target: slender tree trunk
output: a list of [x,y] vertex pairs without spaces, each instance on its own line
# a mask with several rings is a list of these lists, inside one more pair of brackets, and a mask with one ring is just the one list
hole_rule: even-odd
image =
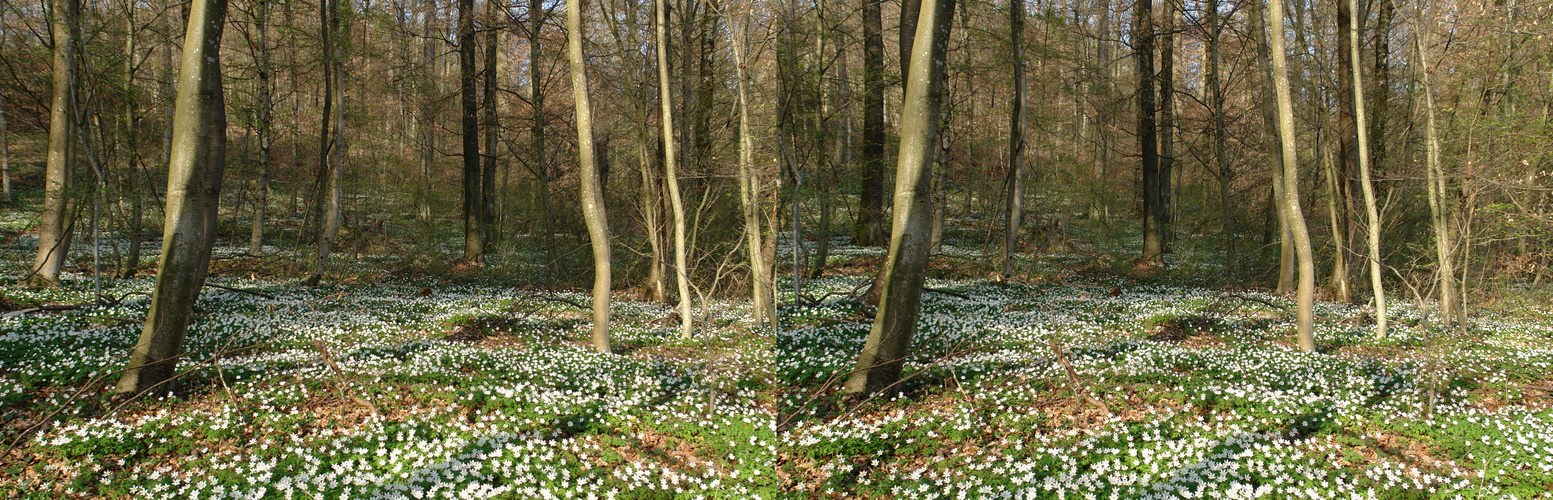
[[694,334],[694,319],[691,313],[692,297],[689,290],[688,261],[686,243],[686,217],[678,181],[671,94],[667,50],[667,0],[656,0],[656,25],[658,76],[661,111],[661,130],[664,151],[665,173],[672,208],[675,255],[675,270],[678,292],[682,337],[689,338]]
[[1284,178],[1285,167],[1282,154],[1282,138],[1276,116],[1276,93],[1271,62],[1273,57],[1269,45],[1269,36],[1265,26],[1263,9],[1256,5],[1252,10],[1252,31],[1256,34],[1259,72],[1265,77],[1260,89],[1263,99],[1260,108],[1265,130],[1273,138],[1269,143],[1269,157],[1277,162],[1273,167],[1272,199],[1277,201],[1273,204],[1276,208],[1279,239],[1278,281],[1276,291],[1280,295],[1287,295],[1295,290],[1296,253],[1287,204],[1282,201],[1286,199],[1285,188],[1288,184]]
[[[544,224],[546,249],[546,274],[552,280],[558,277],[554,220],[549,192],[551,171],[546,149],[547,138],[544,94],[541,90],[543,72],[530,70],[530,99],[533,115],[533,122],[531,130],[531,155],[539,175],[541,202],[544,206],[545,214]],[[529,30],[530,68],[541,68],[541,36],[544,18],[547,13],[541,0],[531,0],[529,6],[531,26]]]
[[[1357,141],[1357,157],[1366,213],[1368,262],[1372,293],[1376,309],[1376,333],[1378,337],[1386,338],[1388,329],[1388,315],[1380,257],[1380,235],[1381,225],[1371,173],[1370,140],[1366,122],[1366,111],[1362,76],[1359,70],[1359,49],[1355,42],[1350,47],[1352,63],[1350,67],[1352,75]],[[1359,20],[1351,16],[1349,28],[1351,40],[1359,40]],[[1357,0],[1349,0],[1350,10],[1358,11]]]
[[879,0],[862,0],[864,85],[863,108],[863,138],[862,155],[863,175],[860,204],[854,235],[855,244],[865,246],[876,246],[884,244],[883,205],[884,161],[885,141],[883,95],[884,91],[882,25]]
[[1284,183],[1284,203],[1298,262],[1297,317],[1298,346],[1306,352],[1315,352],[1313,332],[1313,308],[1315,279],[1313,258],[1310,239],[1301,207],[1298,191],[1299,180],[1294,127],[1294,119],[1284,44],[1283,0],[1269,0],[1270,34],[1268,35],[1271,55],[1272,77],[1277,103],[1278,129],[1280,138]]
[[313,273],[303,282],[309,286],[316,286],[321,280],[338,235],[342,209],[342,187],[345,149],[344,96],[340,27],[341,8],[337,0],[330,0],[320,4],[324,25],[325,67],[326,81],[326,121],[332,122],[332,127],[326,127],[325,132],[329,138],[322,149],[327,159],[327,204],[318,235],[316,256]]
[[1350,30],[1350,25],[1359,23],[1348,1],[1338,0],[1336,4],[1336,26],[1338,34],[1338,86],[1337,93],[1339,104],[1338,134],[1339,156],[1334,184],[1338,211],[1337,224],[1333,229],[1337,248],[1332,271],[1331,286],[1335,300],[1348,303],[1353,301],[1351,279],[1357,255],[1353,249],[1356,233],[1354,192],[1358,190],[1356,141],[1357,135],[1355,109],[1356,92],[1362,92],[1354,84],[1353,73],[1357,68],[1358,61],[1356,43],[1358,35],[1357,29]]
[[939,116],[942,100],[947,42],[954,11],[954,0],[923,0],[903,102],[902,139],[898,160],[894,215],[882,297],[873,327],[858,360],[857,367],[846,381],[845,392],[855,394],[896,393],[901,389],[898,384],[918,318],[929,253],[933,198],[930,194],[932,168],[938,148]]
[[1010,28],[1014,67],[1013,71],[1014,95],[1010,119],[1008,170],[1008,198],[1003,261],[1001,268],[1002,277],[1006,279],[1014,275],[1014,255],[1017,250],[1023,210],[1023,188],[1022,183],[1025,159],[1026,137],[1026,78],[1023,34],[1026,14],[1024,2],[1020,0],[1011,3],[1010,16]]
[[485,32],[486,44],[483,79],[483,112],[484,152],[482,156],[481,191],[481,225],[484,231],[483,243],[488,250],[497,243],[499,230],[496,226],[496,184],[498,145],[497,101],[499,38],[501,24],[498,20],[498,14],[503,11],[498,0],[486,0],[486,21]]
[[215,234],[216,211],[223,172],[226,122],[219,54],[226,6],[225,0],[194,0],[191,5],[179,79],[176,118],[172,126],[174,133],[162,251],[150,307],[142,333],[131,353],[129,366],[118,381],[116,392],[134,394],[149,392],[173,377],[193,306],[206,279],[210,253]]
[[1425,139],[1426,145],[1426,168],[1431,219],[1431,225],[1434,235],[1438,270],[1436,278],[1440,289],[1439,302],[1441,311],[1448,321],[1454,321],[1459,325],[1464,324],[1465,320],[1455,277],[1455,240],[1450,228],[1450,220],[1453,215],[1453,204],[1448,194],[1448,181],[1440,161],[1441,149],[1436,119],[1438,105],[1434,102],[1430,74],[1430,66],[1420,31],[1420,23],[1415,20],[1413,27],[1415,48],[1419,64],[1418,71],[1423,92],[1426,115]]
[[[128,197],[131,207],[131,214],[125,224],[134,260],[126,259],[120,262],[119,277],[127,280],[137,272],[140,236],[143,219],[143,205],[139,174],[140,165],[138,125],[135,116],[139,97],[134,86],[137,46],[137,23],[132,8],[125,14],[125,50],[123,95],[124,102],[122,122],[125,145],[125,162],[120,181],[122,192],[121,197]],[[4,141],[4,101],[0,98],[0,142]],[[9,179],[7,178],[7,196]]]
[[[3,187],[3,197],[0,202],[10,204],[13,200],[9,167],[9,133],[6,112],[6,103],[4,94],[0,94],[0,187]],[[0,9],[0,26],[5,25],[4,18],[4,9]],[[0,35],[0,44],[5,43],[5,38]]]
[[270,52],[268,30],[269,0],[260,0],[254,6],[254,24],[253,29],[256,39],[251,43],[258,68],[258,90],[257,131],[259,146],[259,176],[255,190],[254,211],[250,234],[249,253],[256,255],[262,251],[264,223],[266,218],[269,200],[271,159],[271,151],[273,143],[273,102],[271,76],[273,69],[270,63]]
[[1174,63],[1177,39],[1175,35],[1177,14],[1177,8],[1174,0],[1163,0],[1164,11],[1162,17],[1164,23],[1160,31],[1160,71],[1158,76],[1159,94],[1159,152],[1157,180],[1159,214],[1157,227],[1162,252],[1169,252],[1174,239],[1173,178],[1175,155]]
[[460,73],[462,116],[462,150],[464,198],[463,203],[464,227],[464,249],[463,260],[470,265],[480,266],[484,264],[483,197],[483,190],[478,110],[477,70],[475,60],[474,0],[459,0],[458,39],[458,49],[460,60]]
[[1163,211],[1159,181],[1159,163],[1156,119],[1154,53],[1154,33],[1152,11],[1152,0],[1135,0],[1132,33],[1138,82],[1137,100],[1138,112],[1138,125],[1137,132],[1141,157],[1142,181],[1144,246],[1140,263],[1149,266],[1163,266]]
[[607,214],[593,144],[592,121],[583,45],[581,18],[582,0],[567,0],[567,22],[569,65],[574,98],[578,139],[582,211],[588,230],[592,247],[595,275],[593,290],[593,321],[592,344],[601,354],[610,352],[609,312],[611,280],[611,245]]
[[1233,205],[1231,197],[1233,176],[1227,152],[1227,134],[1224,117],[1224,101],[1223,88],[1219,80],[1220,66],[1220,40],[1223,28],[1220,20],[1218,0],[1209,0],[1205,6],[1209,27],[1208,49],[1209,67],[1206,77],[1210,95],[1210,103],[1213,113],[1214,144],[1213,148],[1214,162],[1220,182],[1220,195],[1226,251],[1225,260],[1225,272],[1231,276],[1238,276],[1240,267],[1236,247],[1236,228]]
[[753,157],[753,138],[750,126],[748,88],[748,78],[745,72],[746,29],[750,22],[747,12],[741,20],[735,20],[730,34],[733,53],[738,104],[740,197],[751,273],[753,314],[757,322],[776,328],[779,322],[775,310],[774,286],[769,280],[768,264],[763,253],[765,237],[760,219],[762,194],[761,182],[755,171]]
[[75,78],[75,58],[72,53],[77,41],[81,6],[79,0],[53,0],[53,75],[48,154],[45,170],[45,187],[43,211],[39,228],[39,246],[28,284],[34,287],[50,287],[58,285],[58,278],[70,249],[75,217],[74,201],[72,195],[76,132],[71,116],[73,85]]
[[422,34],[423,38],[421,67],[422,73],[422,89],[419,116],[421,171],[421,185],[418,190],[416,203],[417,220],[424,223],[430,223],[432,215],[432,199],[433,171],[436,161],[436,117],[439,98],[436,63],[437,59],[436,37],[433,36],[435,26],[439,26],[437,0],[426,0],[422,21]]

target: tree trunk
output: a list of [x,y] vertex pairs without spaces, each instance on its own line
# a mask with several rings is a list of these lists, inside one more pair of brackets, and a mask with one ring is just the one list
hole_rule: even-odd
[[1339,103],[1338,135],[1339,155],[1337,163],[1336,178],[1333,183],[1338,211],[1337,224],[1333,229],[1337,247],[1333,267],[1331,282],[1334,300],[1346,303],[1353,302],[1351,280],[1353,263],[1357,260],[1353,249],[1355,238],[1355,206],[1354,193],[1357,189],[1357,152],[1355,144],[1357,135],[1354,108],[1356,92],[1363,92],[1354,86],[1353,72],[1357,69],[1358,60],[1356,54],[1357,29],[1350,30],[1349,26],[1361,22],[1354,16],[1349,1],[1337,0],[1336,5],[1336,26],[1338,34],[1338,63],[1339,69],[1337,94]]
[[499,37],[501,24],[498,20],[499,0],[486,0],[486,23],[485,30],[486,44],[483,79],[483,118],[484,148],[482,158],[481,189],[481,225],[483,229],[483,244],[488,251],[497,241],[499,230],[496,226],[496,178],[498,146],[497,101]]
[[[533,123],[531,127],[531,150],[532,160],[539,175],[541,202],[544,206],[544,222],[546,257],[546,276],[552,280],[558,279],[558,275],[554,221],[549,190],[551,170],[546,149],[547,138],[544,94],[541,90],[543,72],[530,70],[530,100],[533,116]],[[541,36],[544,18],[548,13],[541,0],[531,0],[529,7],[530,22],[529,39],[530,52],[529,57],[530,68],[541,68]]]
[[1010,12],[1010,28],[1014,67],[1013,72],[1014,95],[1010,119],[1008,170],[1007,179],[1008,193],[1003,262],[1001,268],[1002,277],[1006,279],[1014,275],[1014,255],[1017,251],[1019,233],[1021,226],[1023,193],[1022,182],[1025,158],[1026,136],[1026,77],[1023,33],[1025,24],[1025,6],[1023,0],[1012,2]]
[[845,387],[846,392],[854,394],[898,393],[900,377],[917,321],[927,266],[932,214],[931,172],[938,146],[939,116],[942,98],[948,37],[954,10],[954,0],[923,0],[903,102],[902,139],[899,151],[892,232],[881,301],[872,330]]
[[1154,35],[1152,12],[1152,0],[1135,0],[1132,32],[1138,87],[1137,93],[1138,121],[1137,133],[1141,158],[1142,182],[1144,246],[1140,262],[1145,265],[1154,267],[1163,266],[1163,211],[1159,181],[1159,159],[1157,145],[1154,56]]
[[1438,269],[1436,278],[1438,283],[1440,308],[1447,322],[1454,321],[1459,325],[1465,324],[1464,309],[1461,304],[1454,272],[1455,239],[1450,229],[1450,220],[1453,215],[1453,203],[1448,194],[1447,179],[1440,160],[1441,148],[1436,124],[1437,106],[1433,99],[1429,65],[1424,42],[1419,31],[1421,23],[1415,20],[1413,26],[1415,47],[1419,64],[1418,70],[1426,112],[1425,140],[1426,144],[1426,180]]
[[688,261],[686,242],[686,218],[678,180],[671,95],[667,50],[667,0],[656,0],[656,25],[658,76],[661,111],[661,130],[664,153],[665,173],[672,209],[675,255],[675,269],[681,321],[681,330],[683,338],[690,338],[694,332],[694,319],[691,313],[692,297],[689,290]]
[[[1358,68],[1359,50],[1356,44],[1350,44],[1351,58],[1352,89],[1355,109],[1357,144],[1357,158],[1366,214],[1368,259],[1371,288],[1376,310],[1376,337],[1386,338],[1388,327],[1388,316],[1382,269],[1380,262],[1380,235],[1381,225],[1371,173],[1370,140],[1366,122],[1366,114],[1362,75]],[[1349,28],[1351,40],[1359,40],[1359,20],[1351,16]],[[1349,0],[1350,10],[1358,11],[1357,0]]]
[[121,376],[116,389],[118,393],[138,394],[150,391],[173,377],[193,306],[205,282],[216,226],[216,214],[224,162],[226,120],[220,64],[220,48],[226,5],[225,0],[196,0],[191,5],[178,85],[177,110],[174,124],[162,252],[150,307],[141,336],[131,352],[129,367]]
[[581,0],[567,0],[568,53],[575,108],[578,140],[582,211],[588,230],[593,253],[595,276],[593,290],[593,320],[592,345],[601,353],[611,353],[609,325],[609,314],[611,279],[611,245],[607,214],[593,144],[592,121],[583,45],[581,18]]
[[755,171],[753,161],[753,138],[750,126],[748,88],[748,78],[745,72],[746,29],[750,22],[747,12],[742,20],[735,20],[730,35],[733,54],[738,105],[739,165],[740,198],[751,274],[753,314],[757,322],[775,328],[779,326],[775,309],[774,284],[769,281],[768,264],[763,253],[765,237],[760,219],[762,194],[761,181]]
[[53,37],[53,75],[48,154],[45,170],[45,186],[43,211],[38,231],[39,245],[32,271],[26,282],[32,287],[50,287],[58,285],[58,278],[70,249],[75,219],[74,201],[72,195],[76,132],[72,115],[76,60],[73,53],[77,43],[81,5],[79,0],[54,0]]
[[475,59],[474,0],[459,0],[458,39],[458,49],[460,60],[460,87],[462,111],[462,137],[464,244],[463,260],[470,265],[480,266],[484,265],[483,190],[478,112],[479,108],[478,102],[477,73]]
[[[0,198],[0,203],[10,204],[13,200],[9,167],[9,137],[8,124],[5,110],[6,106],[4,94],[0,94],[0,186],[3,186],[3,198]],[[0,26],[4,26],[4,9],[0,9]],[[0,36],[0,43],[4,43],[4,38]]]
[[327,206],[318,234],[316,258],[313,272],[303,283],[309,286],[316,286],[321,280],[338,235],[342,209],[342,192],[345,140],[342,55],[340,48],[340,20],[341,10],[338,0],[330,0],[320,4],[323,19],[326,86],[326,120],[332,122],[333,133],[329,135],[322,152],[326,153],[328,164]]
[[854,234],[855,244],[862,246],[876,246],[884,244],[883,207],[884,160],[885,142],[883,95],[884,91],[882,25],[879,0],[862,0],[863,35],[864,53],[863,140],[862,153],[863,177],[860,202]]
[[255,4],[253,33],[255,37],[250,44],[255,56],[258,74],[257,87],[258,100],[257,119],[257,132],[259,144],[259,175],[255,190],[254,211],[250,234],[249,253],[256,255],[262,252],[264,223],[267,216],[270,186],[271,152],[273,137],[273,102],[271,76],[273,69],[270,63],[270,52],[268,32],[269,1],[260,1]]
[[1257,36],[1257,59],[1260,73],[1266,77],[1260,89],[1263,103],[1259,106],[1266,131],[1274,139],[1269,142],[1269,157],[1277,162],[1273,167],[1272,199],[1277,201],[1273,204],[1276,208],[1279,239],[1278,281],[1275,293],[1285,295],[1295,290],[1295,266],[1297,261],[1289,214],[1287,208],[1285,190],[1287,183],[1283,176],[1285,169],[1282,153],[1282,138],[1276,116],[1276,94],[1271,63],[1273,57],[1269,45],[1269,36],[1265,26],[1263,10],[1259,6],[1252,8],[1252,30]]
[[1298,346],[1306,352],[1315,352],[1313,332],[1314,265],[1310,239],[1301,207],[1298,191],[1299,179],[1295,138],[1293,109],[1284,46],[1283,5],[1282,0],[1269,0],[1270,34],[1268,35],[1271,55],[1272,77],[1277,103],[1278,128],[1281,148],[1284,184],[1284,204],[1298,263],[1297,318]]
[[1204,8],[1207,12],[1209,35],[1208,41],[1209,67],[1206,77],[1213,117],[1214,144],[1213,148],[1214,162],[1220,182],[1220,200],[1222,212],[1224,237],[1226,252],[1224,269],[1228,276],[1239,276],[1240,267],[1236,250],[1236,228],[1233,204],[1231,197],[1233,176],[1227,152],[1227,134],[1224,117],[1224,101],[1223,88],[1219,80],[1220,64],[1220,39],[1223,28],[1219,15],[1219,0],[1209,0]]
[[436,0],[426,0],[422,21],[422,34],[423,39],[421,64],[422,72],[422,89],[419,116],[419,126],[421,137],[421,183],[416,200],[417,220],[423,223],[430,223],[432,215],[432,199],[433,171],[436,161],[436,118],[439,99],[438,82],[436,75],[437,44],[433,26],[439,26],[437,4]]
[[1162,252],[1168,252],[1174,240],[1174,229],[1173,188],[1172,184],[1175,161],[1174,63],[1177,39],[1175,35],[1177,10],[1174,0],[1163,0],[1164,11],[1162,17],[1164,25],[1160,31],[1162,38],[1160,45],[1160,71],[1158,76],[1159,94],[1159,152],[1157,180],[1159,216],[1157,227]]

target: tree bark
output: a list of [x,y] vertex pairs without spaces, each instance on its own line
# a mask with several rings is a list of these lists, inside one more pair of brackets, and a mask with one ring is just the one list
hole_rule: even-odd
[[70,249],[75,219],[74,201],[72,195],[76,132],[72,112],[76,68],[74,51],[78,43],[81,4],[79,0],[53,0],[53,75],[48,154],[45,170],[45,187],[43,211],[38,231],[39,237],[38,251],[27,283],[33,287],[50,287],[59,285],[58,278]]
[[1284,203],[1298,262],[1297,315],[1298,347],[1307,352],[1315,352],[1313,332],[1314,265],[1310,239],[1301,207],[1298,191],[1299,181],[1292,100],[1290,90],[1284,45],[1283,0],[1269,0],[1270,34],[1268,35],[1271,55],[1272,77],[1277,103],[1278,128],[1281,148],[1284,184]]
[[895,196],[895,206],[889,252],[884,272],[885,284],[873,328],[845,387],[846,392],[854,394],[894,393],[900,390],[898,383],[920,310],[920,303],[927,266],[932,214],[931,172],[938,146],[939,118],[945,74],[947,46],[955,0],[923,0],[903,102],[902,140],[898,157]]
[[1213,148],[1214,162],[1220,182],[1220,200],[1222,212],[1224,237],[1226,252],[1224,270],[1230,276],[1238,276],[1240,268],[1236,248],[1236,228],[1233,204],[1231,198],[1233,175],[1227,153],[1227,134],[1224,117],[1224,101],[1223,88],[1219,79],[1220,67],[1220,40],[1223,29],[1219,14],[1219,0],[1209,0],[1204,7],[1208,22],[1209,36],[1207,41],[1209,61],[1209,68],[1206,76],[1213,116],[1214,143]]
[[1164,11],[1161,17],[1164,24],[1160,31],[1160,71],[1158,76],[1159,94],[1159,154],[1157,180],[1159,214],[1157,227],[1162,252],[1168,252],[1174,239],[1173,176],[1175,164],[1175,118],[1174,99],[1175,93],[1174,76],[1176,44],[1177,10],[1174,0],[1163,0]]
[[689,290],[688,261],[686,242],[686,218],[678,179],[675,144],[672,105],[667,52],[667,0],[655,0],[658,76],[661,111],[661,131],[664,153],[665,173],[672,209],[675,255],[675,269],[681,321],[681,333],[684,338],[690,338],[694,332],[694,319],[691,312],[692,297]]
[[1010,18],[1010,30],[1013,58],[1013,74],[1014,94],[1010,118],[1008,169],[1007,179],[1008,193],[1003,262],[1001,268],[1002,277],[1006,279],[1014,275],[1014,256],[1018,248],[1018,240],[1023,210],[1023,182],[1026,141],[1026,78],[1023,34],[1026,14],[1023,0],[1011,1]]
[[1338,136],[1339,154],[1334,185],[1338,210],[1337,224],[1333,229],[1337,244],[1331,279],[1333,298],[1338,301],[1347,303],[1353,301],[1351,280],[1353,263],[1357,260],[1354,252],[1356,207],[1354,192],[1358,190],[1357,168],[1358,154],[1356,147],[1357,131],[1355,111],[1356,92],[1363,92],[1355,86],[1353,75],[1358,63],[1356,42],[1358,38],[1357,27],[1351,30],[1350,26],[1359,23],[1349,2],[1344,0],[1336,2],[1336,26],[1338,34],[1338,63],[1339,69],[1337,94],[1339,103]]
[[115,390],[119,393],[138,394],[152,390],[173,377],[193,306],[206,279],[211,248],[215,237],[216,215],[224,163],[226,122],[220,60],[221,41],[226,5],[226,0],[196,0],[191,4],[178,86],[177,108],[174,124],[162,252],[150,307],[141,336],[131,353],[129,367],[122,375]]
[[[309,286],[316,286],[321,280],[338,235],[342,209],[342,188],[345,146],[344,97],[342,58],[340,46],[340,22],[341,8],[338,0],[331,0],[319,4],[323,20],[326,87],[326,121],[332,122],[332,126],[325,129],[328,138],[322,151],[328,159],[327,206],[318,234],[317,249],[313,272],[303,283]],[[330,127],[333,134],[328,133]]]
[[496,204],[496,184],[498,145],[497,100],[499,61],[499,48],[498,44],[501,24],[498,20],[499,0],[486,0],[486,14],[485,39],[486,43],[483,78],[483,118],[484,146],[482,158],[481,189],[481,225],[483,229],[483,244],[488,251],[498,240]]
[[1436,120],[1437,106],[1434,101],[1430,76],[1430,66],[1420,31],[1421,23],[1416,20],[1413,24],[1415,49],[1419,64],[1418,71],[1423,94],[1426,114],[1425,140],[1426,144],[1426,178],[1431,218],[1431,226],[1435,241],[1440,310],[1448,321],[1454,321],[1459,325],[1465,324],[1465,316],[1455,278],[1455,240],[1450,228],[1450,220],[1453,215],[1453,202],[1448,195],[1448,181],[1440,161],[1441,149]]
[[1141,159],[1143,212],[1143,250],[1140,263],[1153,267],[1163,266],[1163,232],[1164,218],[1159,181],[1158,131],[1156,121],[1154,53],[1154,33],[1152,13],[1152,0],[1135,0],[1132,36],[1138,83],[1137,91],[1138,123],[1137,132]]
[[262,251],[264,226],[269,200],[271,160],[271,151],[273,143],[273,99],[271,77],[273,68],[270,62],[270,50],[268,32],[269,1],[259,1],[254,4],[254,21],[253,32],[255,37],[250,43],[254,56],[258,74],[257,85],[258,102],[257,117],[257,133],[259,145],[259,174],[255,191],[254,210],[250,233],[249,253],[256,255]]
[[1269,157],[1277,162],[1273,167],[1272,199],[1276,208],[1279,240],[1278,280],[1276,290],[1279,295],[1287,295],[1295,290],[1296,254],[1290,219],[1287,209],[1285,189],[1287,185],[1284,175],[1285,167],[1282,154],[1282,136],[1278,129],[1276,93],[1271,62],[1273,57],[1269,45],[1269,36],[1265,26],[1263,9],[1256,5],[1252,10],[1252,30],[1257,36],[1257,62],[1265,83],[1261,84],[1262,103],[1259,107],[1266,131],[1273,138],[1269,143]]
[[735,60],[734,66],[738,104],[739,164],[740,197],[751,277],[753,314],[757,322],[774,328],[778,327],[773,284],[769,279],[768,263],[763,254],[765,236],[761,222],[762,183],[755,170],[753,156],[753,140],[749,114],[748,77],[746,73],[746,31],[750,21],[747,11],[741,20],[735,20],[730,33],[732,50]]
[[460,79],[462,114],[462,138],[464,241],[463,261],[471,265],[480,266],[484,265],[483,189],[478,110],[477,69],[475,59],[474,0],[459,0],[458,39],[458,49],[460,60]]
[[581,18],[582,0],[567,0],[568,49],[578,140],[582,211],[588,230],[593,253],[595,275],[592,295],[593,301],[593,317],[592,346],[601,353],[611,353],[609,325],[609,314],[611,279],[611,240],[605,203],[593,145],[592,120],[583,44]]
[[[1371,289],[1376,309],[1376,335],[1383,338],[1387,336],[1388,316],[1382,269],[1380,262],[1380,235],[1381,225],[1371,173],[1371,162],[1362,75],[1359,69],[1359,50],[1356,42],[1349,45],[1352,61],[1350,65],[1353,87],[1354,110],[1358,166],[1366,214],[1368,259]],[[1359,40],[1359,20],[1355,17],[1350,17],[1349,31],[1351,40]],[[1350,11],[1358,11],[1357,0],[1348,0]]]
[[884,244],[883,207],[884,160],[885,142],[883,95],[884,90],[882,24],[880,9],[880,0],[862,0],[864,86],[863,105],[862,156],[863,176],[859,209],[854,234],[855,244],[863,246],[876,246]]

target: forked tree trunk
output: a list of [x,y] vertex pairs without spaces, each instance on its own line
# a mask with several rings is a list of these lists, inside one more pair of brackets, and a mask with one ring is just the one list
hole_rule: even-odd
[[753,163],[753,137],[750,129],[748,83],[745,69],[746,29],[750,22],[747,14],[740,20],[735,20],[730,35],[735,62],[734,66],[738,101],[739,133],[739,172],[740,196],[751,273],[753,314],[757,322],[776,328],[777,324],[773,283],[769,280],[768,264],[763,253],[765,236],[761,222],[761,181],[756,174]]
[[664,153],[665,175],[672,208],[675,257],[675,270],[678,292],[682,337],[689,338],[694,334],[694,319],[691,313],[693,298],[690,293],[689,287],[685,213],[678,181],[671,94],[667,52],[667,0],[655,0],[656,10],[656,25],[658,77],[661,112],[661,131]]
[[224,163],[226,121],[219,53],[226,6],[225,0],[195,0],[191,5],[178,85],[177,106],[174,123],[162,251],[150,307],[140,338],[131,352],[129,368],[123,372],[116,388],[117,393],[140,394],[151,390],[173,378],[193,306],[205,281],[216,227],[216,213]]
[[43,210],[39,230],[39,246],[28,283],[32,287],[49,287],[58,285],[58,278],[70,248],[75,218],[74,201],[72,197],[75,135],[76,131],[71,115],[75,62],[72,52],[77,42],[81,6],[79,0],[54,0],[53,35],[53,75],[48,154],[45,170],[45,186]]
[[1433,99],[1429,65],[1424,42],[1419,31],[1421,23],[1415,19],[1412,27],[1415,33],[1414,44],[1419,64],[1418,71],[1423,92],[1426,115],[1425,139],[1426,145],[1426,178],[1431,217],[1431,227],[1434,234],[1437,263],[1437,277],[1440,309],[1447,321],[1454,321],[1459,325],[1465,324],[1465,316],[1455,278],[1454,237],[1450,229],[1450,219],[1453,215],[1453,205],[1447,191],[1448,182],[1440,161],[1441,149],[1436,121],[1437,107]]
[[1313,258],[1310,239],[1301,207],[1298,191],[1299,180],[1294,127],[1294,118],[1284,45],[1283,5],[1282,0],[1269,0],[1270,31],[1269,35],[1273,84],[1276,96],[1278,125],[1282,157],[1284,188],[1284,203],[1298,262],[1297,315],[1298,347],[1307,352],[1315,352],[1313,332],[1313,308],[1315,279]]
[[1276,94],[1271,63],[1273,57],[1269,45],[1269,36],[1265,26],[1263,9],[1256,5],[1252,10],[1252,30],[1257,36],[1258,67],[1266,82],[1261,87],[1263,105],[1259,106],[1266,131],[1274,138],[1269,143],[1269,156],[1277,162],[1273,167],[1272,203],[1276,208],[1279,239],[1278,280],[1276,291],[1281,296],[1295,291],[1295,269],[1297,259],[1284,190],[1287,184],[1284,175],[1285,167],[1283,163],[1281,139],[1276,116]]
[[[1367,249],[1371,287],[1376,309],[1376,333],[1378,337],[1387,337],[1388,318],[1382,268],[1380,262],[1380,235],[1381,225],[1371,173],[1370,149],[1369,144],[1370,139],[1366,122],[1366,111],[1362,76],[1359,70],[1359,51],[1357,43],[1350,43],[1352,64],[1351,64],[1357,140],[1357,158],[1367,220]],[[1357,17],[1350,17],[1350,39],[1359,40],[1359,23]],[[1349,0],[1350,11],[1359,11],[1356,0]]]
[[857,366],[846,382],[845,391],[852,394],[898,393],[900,377],[918,318],[929,253],[933,200],[930,194],[933,165],[938,148],[939,114],[941,107],[947,45],[954,9],[954,0],[923,0],[903,102],[901,145],[898,158],[893,223],[881,300],[873,327],[858,360]]
[[588,230],[592,248],[595,276],[592,294],[593,302],[593,319],[592,346],[601,353],[610,353],[609,311],[611,280],[611,239],[601,183],[593,145],[592,122],[588,84],[582,40],[581,0],[568,0],[567,9],[569,66],[574,98],[578,140],[582,211]]

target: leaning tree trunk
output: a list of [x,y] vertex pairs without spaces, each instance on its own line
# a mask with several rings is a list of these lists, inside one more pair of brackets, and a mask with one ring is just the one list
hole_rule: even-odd
[[606,209],[593,145],[592,122],[588,85],[582,41],[581,12],[581,0],[567,0],[567,10],[569,63],[575,107],[578,141],[582,211],[588,230],[592,247],[595,275],[593,290],[593,319],[592,344],[600,353],[610,353],[609,313],[611,278],[611,243]]
[[1315,348],[1313,333],[1313,308],[1315,279],[1313,258],[1309,234],[1300,204],[1298,189],[1299,180],[1294,127],[1294,116],[1284,46],[1283,5],[1282,0],[1269,0],[1270,32],[1269,36],[1274,88],[1276,93],[1278,126],[1281,148],[1284,183],[1284,203],[1298,262],[1297,319],[1298,345],[1303,351],[1314,352]]
[[[1349,43],[1353,89],[1354,114],[1356,121],[1355,128],[1357,136],[1357,157],[1367,221],[1367,250],[1372,292],[1376,309],[1376,333],[1378,337],[1386,337],[1388,326],[1387,307],[1383,281],[1383,273],[1380,261],[1380,219],[1378,213],[1376,196],[1371,176],[1370,153],[1362,75],[1359,69],[1359,50],[1356,43]],[[1350,17],[1349,31],[1351,40],[1359,40],[1359,22],[1357,17]],[[1357,0],[1349,0],[1349,11],[1358,11]]]
[[75,128],[71,117],[73,86],[75,79],[75,59],[72,52],[77,42],[81,4],[79,0],[55,0],[53,24],[53,77],[48,154],[45,170],[45,187],[43,211],[39,228],[39,245],[28,284],[35,287],[55,286],[71,245],[75,210],[71,192],[73,181]]
[[671,95],[667,54],[667,7],[666,0],[656,0],[656,25],[658,76],[661,116],[662,139],[664,152],[665,174],[672,207],[675,259],[675,271],[677,282],[682,336],[689,339],[694,333],[694,319],[691,313],[692,298],[689,287],[685,213],[678,180]]
[[1013,276],[1014,262],[1023,211],[1023,196],[1022,181],[1024,168],[1026,139],[1026,78],[1023,34],[1025,23],[1025,7],[1023,1],[1014,1],[1010,10],[1010,27],[1014,64],[1014,96],[1010,121],[1008,171],[1008,199],[1002,274],[1005,279]]
[[191,5],[179,79],[166,205],[162,252],[150,307],[141,336],[132,351],[128,370],[123,371],[115,392],[135,394],[147,392],[173,378],[193,306],[205,281],[216,227],[216,213],[224,163],[226,122],[220,62],[220,50],[226,0],[195,0]]
[[948,37],[954,10],[954,0],[922,0],[917,32],[903,102],[901,144],[898,159],[894,215],[882,295],[874,325],[845,388],[849,394],[867,394],[899,391],[900,376],[918,318],[929,253],[933,207],[931,192],[932,168],[938,148],[939,116],[941,107]]

